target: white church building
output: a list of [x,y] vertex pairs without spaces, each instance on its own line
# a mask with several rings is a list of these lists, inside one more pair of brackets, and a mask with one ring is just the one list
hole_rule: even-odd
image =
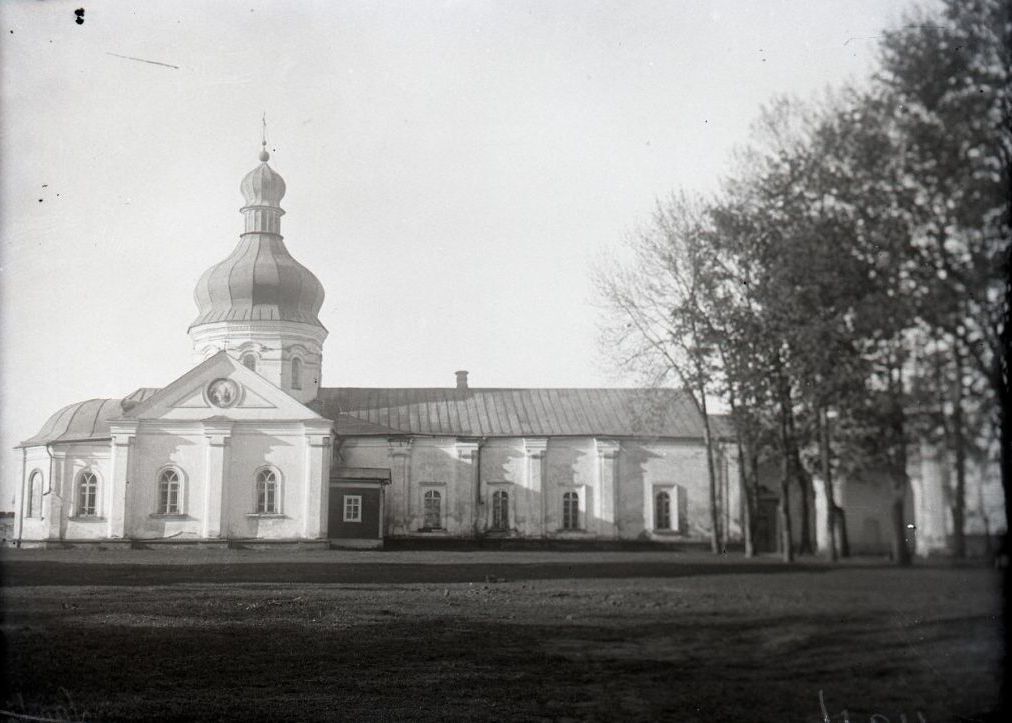
[[[139,388],[121,399],[93,399],[69,405],[53,414],[38,433],[21,443],[21,481],[16,501],[17,543],[27,546],[72,544],[90,541],[235,543],[277,541],[379,547],[385,538],[468,538],[706,542],[710,533],[710,503],[702,418],[687,394],[669,389],[610,389],[474,388],[462,370],[447,388],[352,388],[322,386],[322,353],[328,332],[318,317],[325,293],[317,278],[291,256],[280,233],[285,182],[269,165],[265,148],[258,166],[242,179],[244,228],[232,253],[202,274],[194,291],[199,313],[189,328],[195,366],[161,388]],[[734,455],[721,453],[716,461],[721,524],[730,543],[741,539],[741,495]],[[775,542],[775,517],[757,521]],[[886,505],[870,504],[868,513],[886,518]],[[862,521],[856,519],[850,539],[859,539]],[[758,515],[772,515],[767,498]]]

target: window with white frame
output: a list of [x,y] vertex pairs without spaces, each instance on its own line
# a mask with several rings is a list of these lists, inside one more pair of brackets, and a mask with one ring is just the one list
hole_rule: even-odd
[[580,529],[579,503],[579,494],[576,492],[567,492],[563,494],[563,530],[576,530]]
[[85,470],[80,473],[78,477],[77,488],[77,501],[76,516],[96,516],[97,512],[97,489],[98,483],[97,476],[91,470]]
[[498,531],[504,531],[509,529],[509,496],[507,491],[500,490],[493,493],[492,498],[492,529]]
[[26,491],[27,495],[25,516],[29,518],[37,517],[41,517],[42,476],[40,471],[36,470],[31,473],[29,480],[28,487]]
[[158,513],[166,515],[180,514],[181,510],[180,502],[181,476],[177,469],[167,468],[162,471],[158,479]]
[[295,356],[291,361],[291,385],[292,389],[302,390],[302,360]]
[[657,492],[655,495],[654,505],[655,529],[660,530],[671,530],[671,504],[670,493],[662,490]]
[[362,495],[344,495],[343,522],[362,522]]
[[278,475],[273,469],[265,468],[258,471],[255,478],[256,494],[256,506],[255,513],[260,514],[279,514],[279,492]]
[[423,527],[427,529],[441,529],[442,525],[442,497],[440,491],[436,490],[429,490],[424,493],[423,500],[423,512],[424,516]]

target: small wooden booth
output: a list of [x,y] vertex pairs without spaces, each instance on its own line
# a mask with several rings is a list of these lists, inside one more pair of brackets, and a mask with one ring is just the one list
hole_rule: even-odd
[[390,483],[390,469],[381,468],[337,467],[332,469],[329,482],[328,537],[334,547],[379,548],[383,547],[384,525],[384,487]]

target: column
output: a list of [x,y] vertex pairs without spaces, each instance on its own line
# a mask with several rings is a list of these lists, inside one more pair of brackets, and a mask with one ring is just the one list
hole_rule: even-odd
[[231,422],[204,422],[205,444],[204,496],[202,513],[201,536],[207,539],[222,537],[222,515],[226,478],[226,446],[231,430]]

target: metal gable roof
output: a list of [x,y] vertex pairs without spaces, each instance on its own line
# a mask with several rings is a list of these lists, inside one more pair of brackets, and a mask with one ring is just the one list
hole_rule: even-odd
[[701,418],[690,397],[678,389],[600,389],[566,388],[556,389],[466,388],[321,388],[318,399],[309,405],[326,417],[334,420],[338,435],[413,434],[432,436],[587,436],[701,438],[702,434]]
[[[407,435],[481,437],[568,436],[649,437],[700,439],[703,433],[700,415],[687,393],[671,389],[502,388],[320,388],[318,399],[306,405],[333,421],[338,436],[376,436]],[[94,399],[66,406],[51,416],[39,433],[18,445],[29,446],[58,442],[109,439],[109,420],[123,415],[125,410],[153,395],[159,389],[142,387],[123,399]],[[726,421],[715,415],[720,436],[726,435]]]

